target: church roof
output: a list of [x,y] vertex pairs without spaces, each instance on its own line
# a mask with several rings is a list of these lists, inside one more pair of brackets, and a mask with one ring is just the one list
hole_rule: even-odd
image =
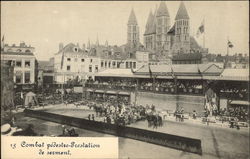
[[137,21],[134,11],[134,9],[132,9],[129,17],[128,24],[133,25],[137,25]]
[[169,18],[169,13],[166,5],[165,2],[162,1],[160,4],[159,8],[158,8],[156,16],[158,17],[159,16],[168,16]]
[[167,33],[169,35],[175,35],[175,23]]
[[181,1],[180,6],[176,15],[175,20],[184,19],[189,19],[189,18],[185,5],[183,1],[182,3]]
[[154,20],[154,14],[153,16],[152,11],[150,11],[150,13],[148,17],[146,27],[144,35],[145,34],[150,34],[152,29],[150,28],[153,26]]

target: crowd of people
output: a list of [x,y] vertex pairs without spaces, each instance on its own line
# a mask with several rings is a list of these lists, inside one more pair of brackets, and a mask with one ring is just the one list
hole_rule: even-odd
[[202,93],[202,86],[200,83],[190,82],[179,82],[178,81],[177,86],[175,89],[175,84],[174,81],[166,81],[156,80],[153,82],[152,80],[144,81],[137,83],[136,81],[126,80],[105,81],[100,81],[96,80],[96,81],[86,83],[86,87],[94,88],[99,89],[109,89],[124,90],[135,91],[137,88],[137,90],[146,91],[153,91],[161,93],[174,93],[177,88],[178,90],[179,91],[177,92],[186,94],[189,93],[194,94],[198,94]]
[[129,104],[125,99],[127,98],[122,98],[121,96],[118,100],[114,98],[108,98],[106,102],[99,102],[99,103],[95,101],[88,104],[87,104],[89,108],[94,110],[95,111],[95,115],[93,114],[89,114],[88,119],[90,120],[94,120],[97,118],[102,118],[103,122],[111,124],[112,123],[117,125],[121,125],[123,126],[131,124],[141,120],[147,120],[148,122],[148,126],[151,127],[156,128],[163,125],[162,118],[156,110],[154,105],[149,106],[149,105],[145,106],[139,105],[135,105]]

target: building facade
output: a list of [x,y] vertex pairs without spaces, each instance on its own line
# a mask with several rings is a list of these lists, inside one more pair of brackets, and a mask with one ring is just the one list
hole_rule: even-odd
[[35,48],[30,46],[28,46],[23,42],[21,42],[19,46],[18,46],[14,44],[10,46],[7,44],[5,44],[3,48],[1,50],[1,61],[7,61],[13,64],[14,68],[14,72],[13,79],[14,83],[18,85],[32,85],[36,84],[36,66],[36,59],[34,55]]

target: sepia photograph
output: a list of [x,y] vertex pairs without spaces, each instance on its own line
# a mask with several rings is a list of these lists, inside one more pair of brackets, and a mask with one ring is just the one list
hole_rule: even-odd
[[250,119],[249,112],[250,105],[249,98],[249,1],[244,1],[1,1],[1,159],[22,159],[47,158],[60,159],[64,158],[77,159],[91,158],[154,159],[248,159],[250,155],[249,130]]

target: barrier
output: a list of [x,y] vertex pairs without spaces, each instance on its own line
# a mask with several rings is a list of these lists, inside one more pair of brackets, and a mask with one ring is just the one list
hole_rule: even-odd
[[127,127],[111,124],[100,122],[87,120],[85,119],[67,116],[40,111],[31,110],[29,109],[25,109],[24,111],[25,115],[32,117],[50,121],[62,124],[69,125],[81,128],[99,132],[113,135],[123,137],[129,138],[150,143],[176,149],[197,154],[202,155],[201,140],[179,136],[164,133],[146,130],[137,128]]

